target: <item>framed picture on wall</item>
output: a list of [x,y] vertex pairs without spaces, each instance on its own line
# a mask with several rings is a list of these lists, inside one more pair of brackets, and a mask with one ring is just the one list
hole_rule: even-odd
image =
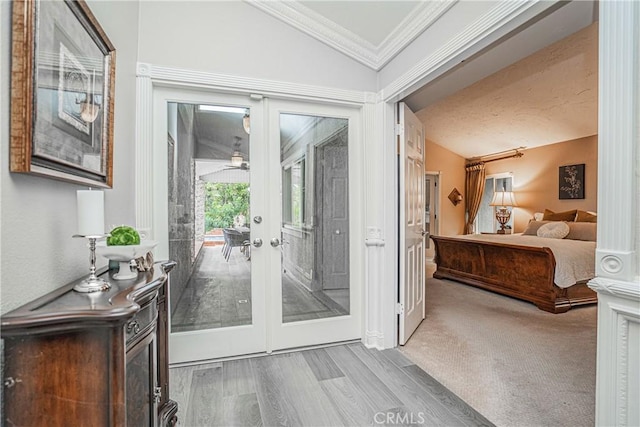
[[11,134],[10,167],[12,172],[29,173],[91,186],[110,188],[112,184],[113,121],[115,63],[115,49],[85,2],[81,0],[49,1],[13,1],[12,41]]
[[578,164],[574,165],[559,166],[559,199],[585,199],[584,185],[585,179],[584,180],[585,164]]

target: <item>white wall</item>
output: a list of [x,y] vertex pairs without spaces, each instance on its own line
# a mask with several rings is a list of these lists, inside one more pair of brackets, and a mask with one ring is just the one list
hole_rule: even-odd
[[376,91],[376,73],[333,49],[244,2],[236,1],[174,1],[168,2],[144,1],[140,4],[140,24],[139,61],[157,65],[224,74],[355,90]]
[[[9,145],[11,2],[0,1],[0,141],[2,165],[0,169],[1,205],[0,227],[1,231],[0,292],[2,314],[88,273],[89,256],[85,241],[71,237],[76,231],[76,190],[86,188],[74,184],[23,174],[10,173],[8,167]],[[104,2],[89,0],[88,4],[116,48],[116,88],[114,142],[114,185],[112,190],[105,190],[105,220],[107,228],[112,224],[134,224],[134,174],[135,66],[136,62],[138,7],[136,2]],[[104,258],[98,260],[103,266],[106,262]]]

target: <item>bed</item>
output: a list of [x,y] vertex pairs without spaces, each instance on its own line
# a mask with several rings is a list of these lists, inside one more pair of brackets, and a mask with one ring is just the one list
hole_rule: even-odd
[[[435,246],[435,260],[437,267],[433,277],[453,280],[533,303],[540,309],[552,313],[564,313],[573,307],[597,302],[596,293],[586,286],[586,282],[595,276],[595,241],[566,238],[549,238],[525,233],[512,235],[498,235],[488,234],[457,236],[453,237],[431,236]],[[566,223],[570,226],[583,229],[588,226]],[[592,228],[595,237],[595,223]]]

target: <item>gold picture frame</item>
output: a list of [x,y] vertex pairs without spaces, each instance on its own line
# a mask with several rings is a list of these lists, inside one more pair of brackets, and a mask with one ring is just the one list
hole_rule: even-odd
[[10,168],[11,172],[28,173],[95,187],[111,188],[113,180],[113,130],[115,78],[115,49],[84,0],[61,0],[51,1],[29,0],[15,0],[13,4],[12,41]]

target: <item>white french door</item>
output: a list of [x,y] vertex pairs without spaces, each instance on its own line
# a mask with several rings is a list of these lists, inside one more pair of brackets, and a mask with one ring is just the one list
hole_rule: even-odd
[[363,264],[363,255],[358,243],[363,241],[362,220],[363,195],[361,174],[362,168],[357,159],[362,159],[359,109],[341,106],[268,99],[269,157],[270,171],[270,195],[280,195],[280,200],[270,205],[270,217],[279,218],[278,223],[271,221],[270,236],[279,240],[279,244],[271,250],[279,255],[270,263],[270,301],[270,347],[274,350],[361,338],[361,291]]
[[[243,188],[249,193],[246,234],[252,240],[266,237],[266,223],[253,222],[254,217],[266,215],[267,167],[265,162],[250,160],[266,158],[267,149],[262,132],[255,131],[248,134],[242,128],[243,114],[249,114],[252,129],[263,129],[263,102],[249,97],[184,90],[158,88],[154,92],[154,158],[153,181],[154,192],[153,233],[158,245],[155,251],[156,259],[175,259],[178,263],[178,274],[172,273],[170,295],[170,363],[179,363],[262,352],[266,351],[266,298],[269,252],[257,249],[248,251],[244,246],[231,247],[227,257],[222,245],[207,247],[196,243],[198,215],[204,212],[195,212],[197,196],[189,196],[210,181],[214,185],[244,184]],[[238,152],[245,157],[237,169],[233,167],[231,157]],[[218,228],[233,228],[233,223],[225,223]],[[201,126],[198,122],[210,123],[211,129]],[[198,253],[198,257],[189,256],[192,250]],[[240,249],[250,253],[250,260]]]
[[[184,363],[356,339],[361,338],[361,294],[363,254],[358,242],[363,242],[362,218],[363,195],[361,174],[360,108],[310,103],[157,87],[154,91],[153,206],[153,238],[159,242],[155,252],[156,259],[176,259],[183,270],[170,278],[170,363]],[[200,209],[210,201],[197,201],[197,193],[220,195],[231,182],[235,196],[248,198],[248,208],[240,208],[232,214],[247,221],[243,226],[187,211]],[[226,243],[227,233],[244,232],[244,244],[237,247]],[[198,221],[216,221],[198,241]],[[250,120],[250,128],[242,129],[243,112]],[[223,239],[224,246],[209,246],[208,242]],[[216,129],[205,128],[207,122]]]

